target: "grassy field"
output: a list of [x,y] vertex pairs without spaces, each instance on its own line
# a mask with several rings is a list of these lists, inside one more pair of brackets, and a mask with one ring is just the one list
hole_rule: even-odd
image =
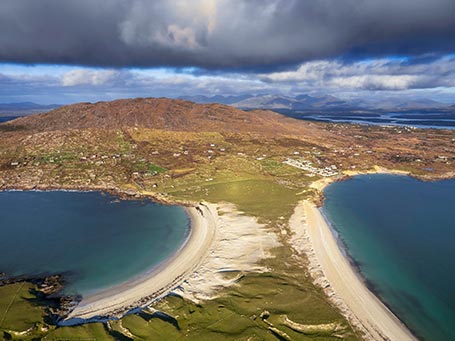
[[113,335],[111,335],[104,324],[100,323],[92,323],[79,326],[58,328],[49,332],[42,340],[62,340],[68,341],[75,340],[73,341],[85,340],[89,341],[102,340],[116,340]]
[[0,289],[0,331],[4,331],[4,339],[10,337],[14,339],[21,339],[38,337],[44,334],[43,328],[46,324],[44,318],[45,316],[44,305],[31,293],[35,286],[31,283],[24,282],[1,286]]
[[[282,186],[271,180],[236,179],[233,181],[217,182],[201,185],[193,189],[182,191],[170,192],[173,197],[198,201],[203,200],[216,203],[225,201],[235,204],[239,210],[243,212],[247,215],[258,217],[269,222],[277,219],[282,216],[284,218],[289,217],[302,195],[297,195],[298,191]],[[260,202],[256,198],[261,198]]]

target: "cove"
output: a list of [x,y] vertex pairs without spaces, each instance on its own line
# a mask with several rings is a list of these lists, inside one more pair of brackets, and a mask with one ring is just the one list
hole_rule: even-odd
[[130,280],[150,270],[171,256],[183,245],[189,234],[190,221],[183,208],[176,206],[161,205],[148,200],[118,200],[114,196],[98,192],[75,192],[53,191],[47,192],[27,191],[0,192],[0,251],[0,271],[10,276],[39,276],[51,274],[63,274],[66,281],[65,294],[89,295]]
[[447,180],[435,182],[423,182],[406,176],[386,175],[360,175],[345,181],[332,184],[324,190],[325,198],[323,212],[353,263],[374,293],[421,339],[430,340],[455,340],[455,260],[455,180]]

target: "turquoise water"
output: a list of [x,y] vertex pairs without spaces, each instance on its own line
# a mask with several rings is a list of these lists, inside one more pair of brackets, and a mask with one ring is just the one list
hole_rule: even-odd
[[388,175],[363,175],[328,186],[325,191],[326,200],[323,209],[324,213],[338,233],[349,254],[370,287],[415,334],[424,340],[455,340],[455,179],[436,182],[423,182],[409,177]]
[[97,192],[26,192],[0,192],[0,271],[13,276],[63,273],[68,282],[65,293],[87,295],[126,281],[149,270],[173,254],[185,241],[189,232],[189,220],[185,212],[181,207],[160,205],[149,201],[118,201],[114,197]]

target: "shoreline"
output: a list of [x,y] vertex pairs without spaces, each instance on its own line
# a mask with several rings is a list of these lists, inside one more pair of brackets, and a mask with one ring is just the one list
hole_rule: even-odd
[[[55,186],[14,187],[8,188],[4,186],[0,191],[75,191],[79,192],[100,191],[115,195],[122,199],[148,199],[159,203],[180,205],[186,210],[191,222],[189,234],[184,244],[169,258],[154,268],[142,275],[124,283],[102,291],[99,295],[95,294],[82,299],[62,322],[63,325],[75,325],[97,320],[105,320],[122,316],[129,312],[142,308],[172,292],[191,299],[206,299],[205,294],[195,293],[192,288],[213,280],[209,274],[222,272],[228,258],[222,258],[222,264],[202,264],[213,258],[212,253],[219,247],[217,239],[224,240],[226,235],[216,237],[217,229],[226,233],[221,220],[230,217],[223,215],[218,216],[217,210],[224,207],[219,205],[203,204],[196,205],[188,201],[176,201],[158,193],[113,187]],[[367,339],[414,340],[416,339],[407,328],[367,286],[365,282],[346,256],[342,254],[337,241],[322,214],[317,208],[318,204],[308,202],[322,221],[313,225],[322,224],[316,228],[325,231],[324,237],[328,240],[333,239],[338,252],[345,264],[357,279],[352,281],[362,288],[366,300],[363,304],[363,311],[357,312],[334,290],[332,281],[324,275],[320,260],[316,254],[315,243],[311,241],[305,221],[305,207],[302,202],[294,209],[296,210],[290,221],[290,226],[294,233],[300,234],[300,240],[310,261],[309,271],[316,285],[322,288],[328,300],[337,306],[350,323],[365,334]],[[338,177],[326,178],[313,182],[309,187],[316,190],[319,198],[323,198],[323,189],[332,182],[339,181],[361,174],[388,174],[411,175],[402,171],[394,171],[376,166],[371,171],[346,171]],[[375,318],[365,320],[364,313],[369,313],[371,305],[379,309],[381,321],[390,321],[401,337],[389,337]],[[182,254],[187,248],[190,240],[193,236],[193,229],[212,232],[211,240],[199,241],[197,245],[191,247],[191,256],[198,258],[188,265],[188,258]],[[172,271],[172,264],[179,263],[180,258],[189,266],[178,273]],[[233,284],[217,278],[217,285],[208,291],[210,295],[220,287]],[[154,285],[157,275],[161,284],[150,289],[150,285]],[[291,239],[292,246],[297,249],[296,242]],[[228,225],[233,226],[234,221],[230,220]],[[236,211],[234,207],[226,210]],[[211,222],[207,220],[209,213]],[[255,264],[255,260],[247,263]],[[438,180],[436,179],[420,179],[424,180]],[[246,266],[242,271],[248,271]],[[235,231],[236,236],[241,232]],[[342,275],[340,283],[344,281]],[[324,251],[324,247],[318,249]],[[248,226],[253,224],[249,221]],[[260,258],[264,258],[264,253]]]
[[416,175],[409,171],[400,170],[387,168],[381,166],[375,165],[370,169],[366,170],[346,170],[342,171],[339,175],[332,177],[322,178],[311,183],[310,188],[322,193],[323,189],[330,184],[334,182],[341,181],[351,178],[358,175],[379,174],[384,174],[397,175],[408,176],[416,179],[422,181],[440,181],[455,178],[455,172],[448,172],[437,175]]
[[168,259],[160,264],[155,268],[139,277],[82,299],[63,321],[64,325],[78,324],[93,319],[119,317],[132,310],[147,306],[152,302],[165,296],[185,281],[205,259],[209,252],[215,233],[217,216],[216,205],[202,204],[192,207],[184,207],[191,221],[190,232],[186,242]]
[[[17,191],[38,191],[103,192],[123,200],[148,200],[167,205],[178,205],[185,210],[190,220],[190,226],[187,239],[172,256],[145,272],[123,283],[105,289],[81,299],[72,301],[60,316],[59,326],[79,325],[89,322],[104,321],[121,317],[131,312],[135,312],[168,295],[173,293],[196,302],[216,297],[216,292],[221,288],[236,284],[237,278],[226,279],[223,274],[228,270],[246,273],[252,271],[269,271],[258,263],[261,259],[272,257],[268,250],[279,245],[274,233],[265,229],[263,224],[259,224],[256,218],[244,215],[234,205],[222,202],[218,204],[200,203],[184,200],[175,200],[159,193],[145,191],[127,190],[116,187],[53,186],[2,186],[0,192]],[[237,246],[235,250],[236,256],[232,253],[234,241]],[[223,214],[217,215],[220,209]],[[175,267],[181,270],[176,272]]]
[[[372,169],[363,171],[346,170],[337,176],[333,177],[329,177],[320,179],[311,183],[309,187],[317,192],[318,196],[315,200],[316,207],[321,207],[325,198],[323,192],[325,187],[335,182],[344,181],[358,175],[379,174],[386,174],[408,176],[412,176],[422,181],[441,180],[438,178],[421,178],[413,176],[410,172],[399,170],[389,169],[375,165]],[[447,177],[449,178],[452,174],[448,174]],[[445,176],[441,178],[442,180]]]
[[56,186],[40,185],[19,185],[7,186],[0,186],[0,192],[20,192],[24,191],[47,192],[55,191],[72,192],[97,192],[106,193],[116,197],[122,200],[129,200],[148,199],[156,203],[168,205],[179,205],[185,207],[190,207],[195,206],[193,202],[181,200],[172,200],[162,193],[153,192],[149,192],[141,190],[129,189],[124,189],[112,186],[81,186],[77,185],[73,186],[69,185]]
[[[343,254],[338,241],[334,235],[329,223],[321,212],[319,207],[322,202],[314,203],[304,199],[295,209],[294,213],[289,222],[291,229],[294,233],[294,240],[290,240],[297,252],[306,254],[309,261],[309,272],[315,284],[322,289],[328,298],[342,313],[355,328],[362,332],[364,338],[368,340],[413,340],[417,339],[400,319],[369,289],[360,273],[354,267],[347,255]],[[356,175],[367,174],[386,174],[409,175],[408,173],[400,171],[392,171],[377,167],[369,172],[353,172],[345,173],[343,178],[336,178],[323,179],[315,182],[310,186],[317,191],[323,200],[323,189],[334,181],[341,181]]]

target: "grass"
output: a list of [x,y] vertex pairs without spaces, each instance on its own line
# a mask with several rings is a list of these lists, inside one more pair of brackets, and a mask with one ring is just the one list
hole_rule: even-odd
[[131,144],[127,141],[125,140],[124,133],[120,131],[117,132],[117,137],[118,149],[120,153],[128,153],[131,149]]
[[288,176],[301,175],[302,171],[294,167],[292,167],[281,162],[273,159],[265,159],[260,162],[260,163],[264,171],[268,174],[272,176],[279,177],[284,177]]
[[258,179],[259,180],[241,179],[232,181],[213,183],[215,184],[207,183],[189,191],[184,191],[171,192],[172,196],[199,201],[204,200],[217,203],[223,201],[229,202],[235,204],[239,210],[248,215],[258,217],[266,221],[274,221],[281,217],[286,218],[292,214],[294,208],[299,200],[301,200],[301,196],[297,195],[298,191],[281,185],[272,180]]
[[61,164],[65,162],[77,160],[77,156],[73,153],[69,152],[61,152],[63,153],[58,153],[42,154],[36,157],[34,161],[42,163],[52,163]]
[[149,163],[147,169],[150,173],[154,173],[156,174],[161,173],[166,171],[166,169],[152,163]]
[[80,326],[66,327],[58,328],[52,331],[45,336],[42,340],[63,341],[72,341],[70,340],[78,341],[82,340],[87,341],[110,340],[114,341],[116,339],[110,335],[105,326],[101,323],[90,323]]
[[148,340],[152,339],[161,340],[176,340],[182,337],[182,335],[178,329],[170,323],[164,321],[158,318],[148,318],[143,315],[129,315],[125,317],[121,321],[123,328],[127,329],[134,337],[134,339],[139,340]]
[[155,175],[166,171],[166,169],[159,166],[153,163],[149,162],[145,160],[140,160],[132,164],[132,170],[136,172],[146,172]]
[[[294,340],[336,340],[332,333],[325,330],[317,330],[310,335],[295,331],[284,325],[284,316],[289,316],[293,321],[309,325],[317,325],[327,323],[339,323],[344,328],[341,332],[345,340],[355,340],[356,336],[344,320],[340,318],[339,313],[328,304],[323,296],[318,293],[308,284],[302,283],[296,278],[279,276],[269,273],[263,274],[248,274],[242,278],[238,285],[224,290],[219,298],[198,305],[175,296],[171,296],[156,304],[157,308],[173,316],[177,319],[180,331],[177,338],[177,329],[173,328],[172,334],[162,334],[163,339],[180,339],[184,337],[197,340],[222,339],[240,340],[255,337],[259,340],[276,340],[276,336],[270,332],[269,327],[260,317],[261,313],[267,310],[270,314],[268,321],[278,329],[285,332]],[[161,320],[152,319],[147,323],[140,321],[141,316],[123,318],[123,325],[135,334],[145,329],[149,330],[162,324]]]
[[31,331],[28,335],[24,335],[19,338],[26,339],[35,337],[41,334],[38,326],[45,325],[44,318],[45,314],[44,307],[37,302],[36,297],[31,293],[34,288],[33,284],[25,282],[1,286],[0,289],[0,331],[7,332],[13,336],[15,332],[20,333],[29,330]]

